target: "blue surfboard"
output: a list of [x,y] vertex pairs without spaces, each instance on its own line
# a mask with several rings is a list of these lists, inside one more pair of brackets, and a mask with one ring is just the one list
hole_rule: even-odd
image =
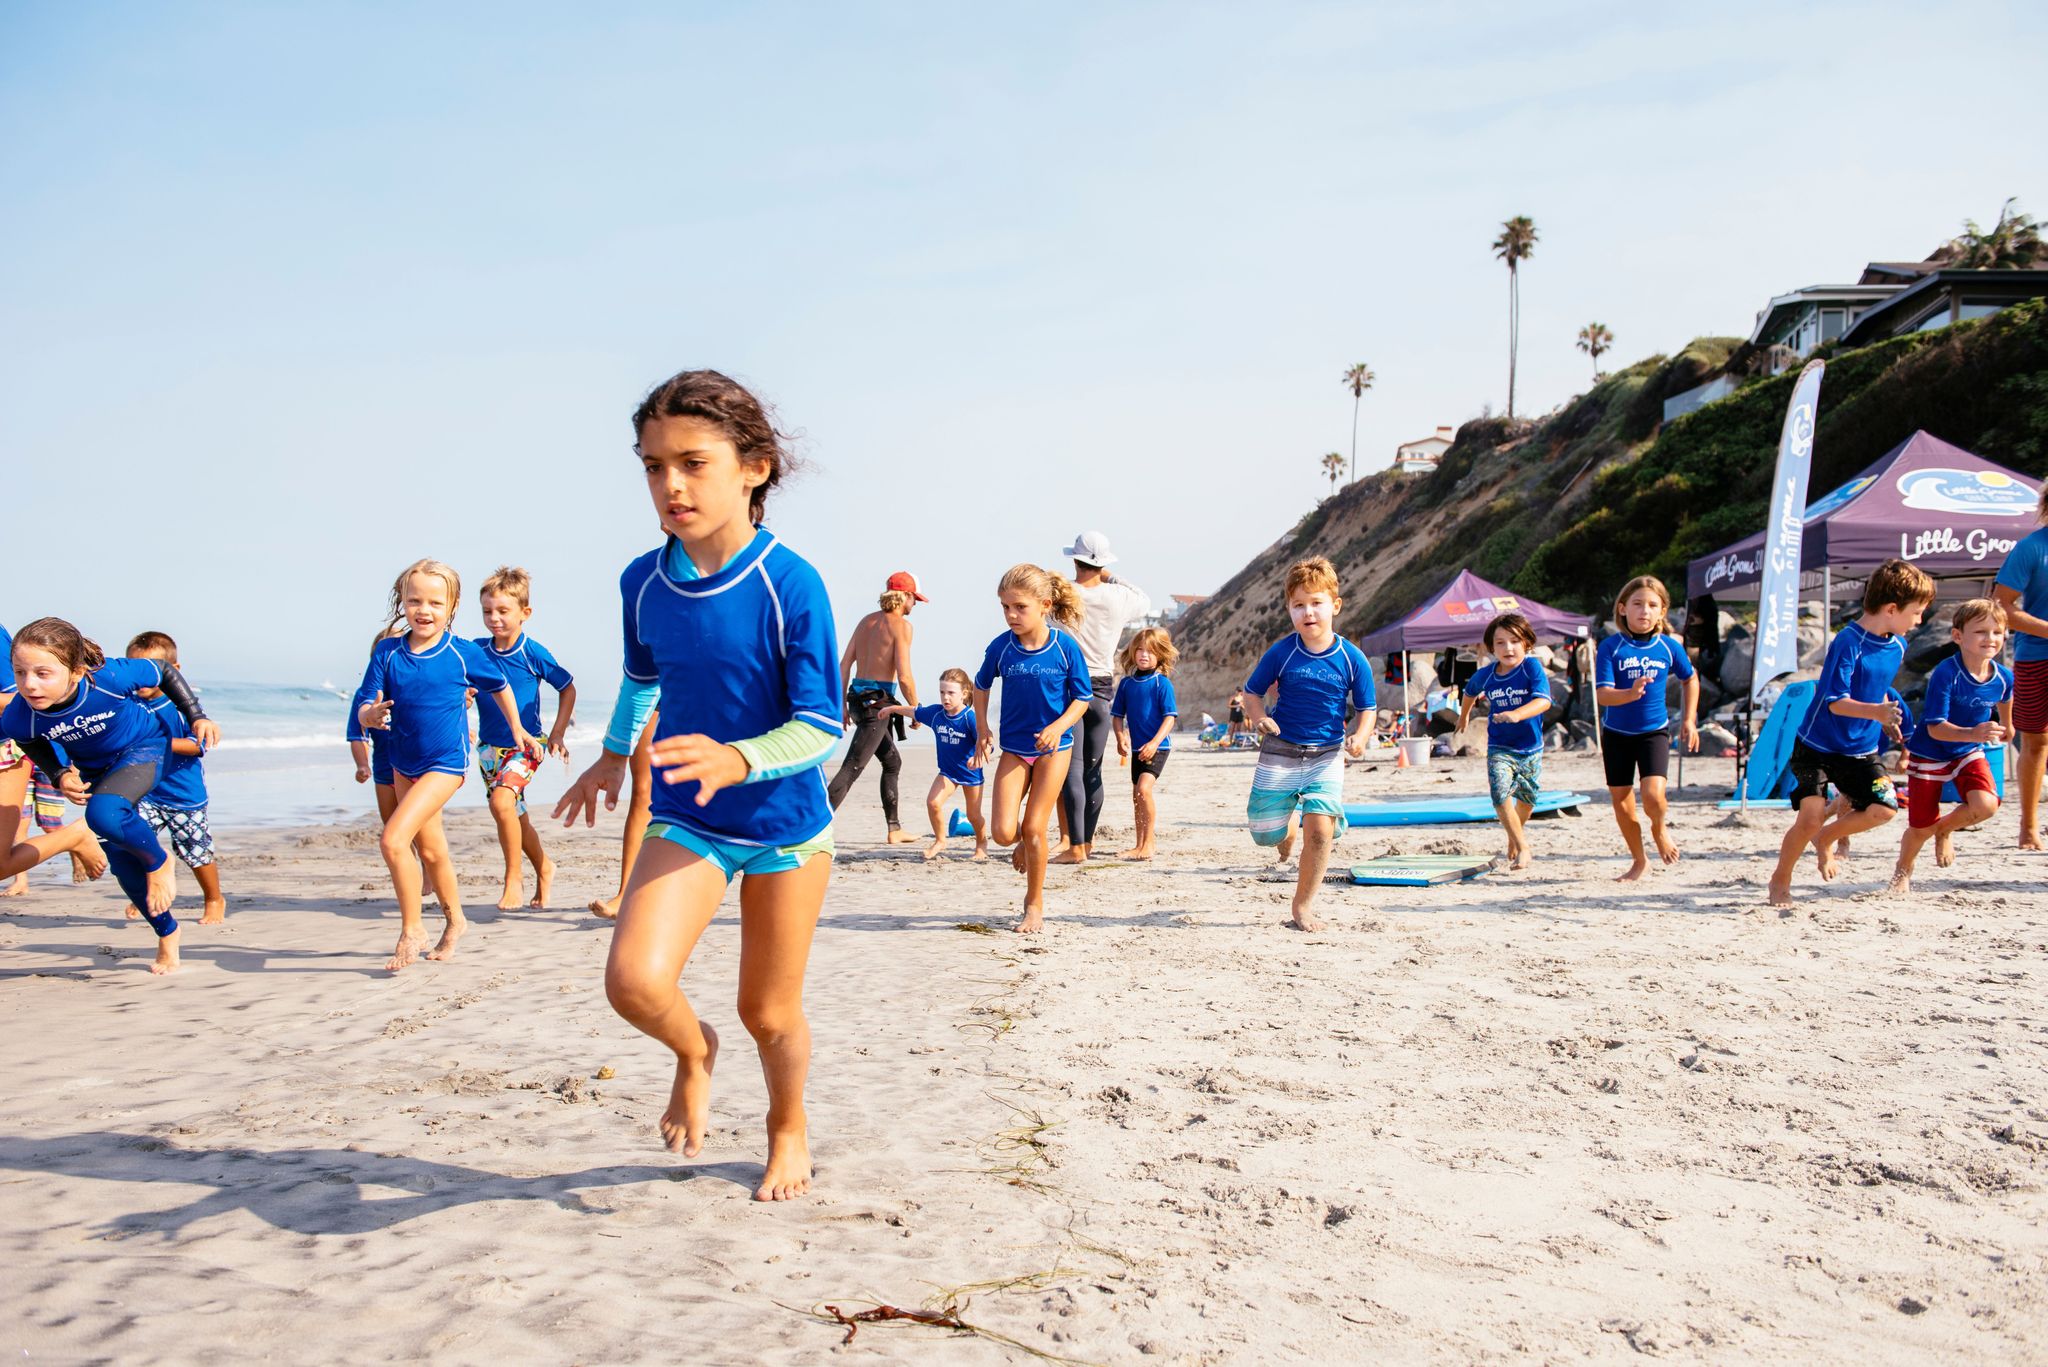
[[[1346,805],[1345,813],[1349,826],[1394,826],[1488,822],[1498,820],[1487,795],[1419,798]],[[1588,795],[1564,791],[1541,791],[1531,809],[1536,816],[1572,811],[1593,801]]]

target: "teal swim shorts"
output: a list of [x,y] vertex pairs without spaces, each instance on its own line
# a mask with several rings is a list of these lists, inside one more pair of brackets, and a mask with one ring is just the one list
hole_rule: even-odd
[[720,869],[727,882],[743,874],[769,874],[793,871],[800,868],[817,854],[833,855],[836,847],[829,829],[813,839],[785,847],[749,845],[719,840],[669,823],[654,822],[647,829],[647,837],[667,840],[693,852]]

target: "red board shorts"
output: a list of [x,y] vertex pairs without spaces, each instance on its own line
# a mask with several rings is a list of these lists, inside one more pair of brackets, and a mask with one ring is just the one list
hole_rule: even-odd
[[2015,665],[2015,695],[2012,715],[2015,730],[2022,733],[2039,734],[2048,731],[2048,659],[2017,661]]
[[1981,751],[1965,758],[1953,760],[1931,760],[1909,755],[1908,764],[1908,813],[1910,826],[1915,829],[1924,829],[1934,826],[1939,818],[1944,785],[1953,781],[1959,796],[1966,799],[1969,793],[1979,790],[1996,795],[1996,785],[1987,759]]

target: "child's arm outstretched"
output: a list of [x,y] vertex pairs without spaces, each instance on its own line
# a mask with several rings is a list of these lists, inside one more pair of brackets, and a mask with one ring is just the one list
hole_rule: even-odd
[[1476,707],[1480,694],[1466,694],[1463,698],[1461,705],[1457,727],[1458,733],[1463,733]]

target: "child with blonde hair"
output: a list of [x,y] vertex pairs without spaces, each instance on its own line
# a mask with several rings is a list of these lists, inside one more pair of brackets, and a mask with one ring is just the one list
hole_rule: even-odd
[[[2007,637],[2007,614],[1999,602],[1979,598],[1959,604],[1952,619],[1951,636],[1959,652],[1941,661],[1927,677],[1920,722],[1907,741],[1908,823],[1889,891],[1908,893],[1917,855],[1930,838],[1935,841],[1937,866],[1948,867],[1954,863],[1953,832],[1990,820],[2000,806],[1995,782],[1983,746],[2005,743],[2012,735],[2014,674],[1997,660]],[[1961,802],[1944,817],[1939,811],[1944,786],[1953,782]]]
[[1163,627],[1146,627],[1137,632],[1118,657],[1122,675],[1110,706],[1119,758],[1131,762],[1135,835],[1132,847],[1120,856],[1127,860],[1146,861],[1154,857],[1157,816],[1155,787],[1170,755],[1171,735],[1177,723],[1177,702],[1171,676],[1179,652]]
[[1671,600],[1661,580],[1645,575],[1629,580],[1615,600],[1612,619],[1619,630],[1598,643],[1595,658],[1595,702],[1602,708],[1601,751],[1614,814],[1633,861],[1616,881],[1637,881],[1650,867],[1635,804],[1635,786],[1640,782],[1643,814],[1648,817],[1652,843],[1666,866],[1677,862],[1680,852],[1666,830],[1666,790],[1670,745],[1666,679],[1679,678],[1684,686],[1680,733],[1685,749],[1697,752],[1699,740],[1696,718],[1700,689],[1699,679],[1682,642],[1665,631]]
[[[1308,933],[1324,929],[1324,923],[1311,912],[1333,845],[1347,830],[1343,799],[1344,756],[1361,757],[1376,714],[1376,689],[1369,661],[1357,646],[1336,633],[1335,622],[1343,602],[1333,564],[1324,557],[1313,557],[1290,567],[1282,596],[1295,631],[1267,649],[1243,685],[1243,701],[1250,724],[1262,736],[1247,809],[1249,832],[1260,847],[1275,848],[1282,864],[1290,857],[1297,835],[1303,841],[1289,926]],[[1269,716],[1265,707],[1265,694],[1277,687],[1277,699]],[[1345,722],[1347,704],[1358,709],[1347,736]]]
[[927,810],[934,838],[923,854],[926,860],[935,859],[943,850],[947,841],[946,803],[955,789],[959,789],[975,842],[972,860],[987,858],[987,833],[983,810],[984,769],[977,763],[982,740],[977,714],[970,703],[973,681],[963,669],[947,668],[940,677],[939,703],[921,706],[893,705],[881,709],[878,715],[885,717],[907,716],[933,732],[937,745],[938,771],[927,795]]
[[[540,734],[539,687],[544,682],[557,693],[557,709],[545,743],[545,752],[565,761],[569,753],[563,740],[575,708],[576,694],[573,678],[548,649],[524,630],[532,614],[530,575],[521,567],[501,567],[483,582],[478,599],[489,635],[473,639],[502,670],[511,688],[522,728],[530,735]],[[522,852],[536,873],[536,890],[530,906],[545,908],[555,869],[527,812],[525,790],[542,754],[517,748],[497,708],[479,707],[477,760],[505,861],[504,882],[498,910],[514,910],[523,902]]]
[[1093,688],[1078,641],[1052,623],[1081,621],[1085,609],[1071,582],[1032,563],[1014,565],[998,582],[998,597],[1008,629],[991,641],[974,682],[973,705],[977,718],[989,718],[990,691],[999,677],[1003,684],[999,730],[983,729],[984,759],[997,761],[993,800],[993,835],[997,844],[1017,843],[1012,863],[1027,879],[1023,915],[1015,929],[1028,935],[1043,930],[1048,831],[1071,762],[1072,728],[1086,710]]

